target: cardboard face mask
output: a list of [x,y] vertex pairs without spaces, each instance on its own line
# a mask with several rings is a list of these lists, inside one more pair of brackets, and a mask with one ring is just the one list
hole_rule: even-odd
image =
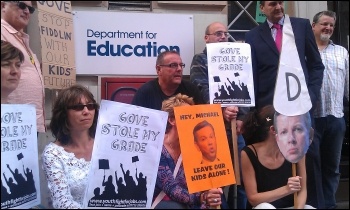
[[285,159],[292,163],[296,163],[303,158],[312,142],[314,132],[312,128],[308,125],[307,121],[309,116],[308,112],[307,114],[294,116],[287,116],[280,114],[276,117],[276,140],[279,148],[281,152]]

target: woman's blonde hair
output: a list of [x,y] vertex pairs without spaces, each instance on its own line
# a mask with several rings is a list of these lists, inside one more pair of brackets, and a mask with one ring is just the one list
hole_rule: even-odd
[[[174,113],[174,107],[176,107],[180,106],[184,104],[193,105],[195,104],[192,97],[179,93],[180,94],[178,94],[167,99],[162,102],[162,106],[161,110],[167,112],[168,112],[168,119],[175,118]],[[172,126],[169,122],[169,120],[168,120],[166,128],[166,133],[170,130]]]

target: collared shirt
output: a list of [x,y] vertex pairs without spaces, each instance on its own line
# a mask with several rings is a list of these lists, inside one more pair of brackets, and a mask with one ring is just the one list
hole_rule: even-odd
[[330,40],[329,44],[322,50],[320,50],[320,54],[325,67],[323,79],[323,83],[320,92],[320,100],[319,100],[314,113],[314,117],[324,117],[328,115],[332,115],[338,118],[343,117],[343,99],[344,95],[349,101],[349,55],[347,50],[343,47],[339,45],[336,45]]
[[[270,29],[271,29],[271,33],[274,40],[275,40],[277,33],[277,29],[273,27],[273,23],[268,20],[267,21],[268,24]],[[279,20],[278,25],[279,23],[282,27],[284,23],[284,16]]]
[[[20,68],[21,72],[21,76],[20,81],[18,86],[9,96],[9,103],[14,104],[32,104],[36,107],[37,127],[37,132],[45,132],[44,104],[44,86],[42,74],[40,67],[40,63],[35,55],[30,48],[29,43],[29,35],[23,32],[19,32],[6,22],[5,20],[1,19],[1,39],[9,42],[16,47],[21,50],[24,55],[24,61]],[[30,55],[33,58],[34,64],[31,62]]]

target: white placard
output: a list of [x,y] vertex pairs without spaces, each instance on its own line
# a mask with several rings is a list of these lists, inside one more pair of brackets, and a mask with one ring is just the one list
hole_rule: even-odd
[[156,68],[155,70],[156,59],[159,53],[166,50],[174,50],[179,51],[183,62],[187,66],[184,70],[184,75],[189,75],[192,58],[194,54],[194,38],[193,15],[175,14],[143,13],[120,12],[112,11],[105,12],[95,11],[74,11],[74,29],[75,41],[77,74],[100,75],[112,74],[123,75],[156,75]]
[[167,112],[145,108],[127,104],[112,101],[102,100],[98,120],[94,146],[92,156],[88,187],[84,199],[84,208],[150,208],[153,196],[165,131],[168,116]]
[[23,209],[30,208],[36,205],[40,204],[41,199],[40,190],[40,185],[37,142],[36,113],[35,107],[32,105],[18,104],[1,104],[1,180],[2,184],[1,195],[1,209],[5,209],[9,208],[14,209]]
[[218,43],[213,43],[207,44],[208,66],[208,73],[210,101],[211,104],[221,104],[222,107],[233,105],[245,107],[255,106],[254,88],[251,57],[251,50],[250,45],[246,43],[241,43],[222,42]]
[[281,51],[278,71],[273,101],[273,105],[276,111],[284,115],[289,116],[294,116],[303,114],[308,112],[312,107],[312,105],[306,82],[305,76],[301,64],[300,59],[296,45],[295,40],[294,34],[290,20],[288,15],[285,15],[285,19],[283,27],[283,35]]

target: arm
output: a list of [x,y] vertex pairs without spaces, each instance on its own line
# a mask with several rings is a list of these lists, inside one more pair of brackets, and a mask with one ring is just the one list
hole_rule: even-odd
[[242,133],[243,122],[244,114],[246,114],[248,109],[250,108],[246,107],[243,107],[239,108],[236,106],[228,106],[230,107],[223,108],[223,114],[224,118],[227,122],[231,122],[231,120],[236,119],[237,119],[236,124],[236,134],[239,135]]
[[228,87],[225,81],[224,85],[225,84],[226,89],[228,89]]
[[23,167],[23,171],[26,176],[27,176],[27,173],[25,172],[24,165],[22,165]]
[[120,163],[120,166],[122,170],[122,172],[124,176],[125,179],[125,175],[126,175],[124,170],[123,167],[122,163]]
[[116,185],[118,185],[118,182],[117,171],[115,171],[115,175]]
[[13,176],[14,174],[14,173],[10,167],[9,164],[6,164],[8,169],[9,169],[12,174]]
[[173,173],[170,168],[167,162],[167,158],[165,156],[162,152],[157,175],[156,183],[156,187],[164,191],[165,194],[169,196],[171,200],[186,204],[193,205],[200,205],[200,199],[199,201],[200,193],[189,194],[187,187],[186,181],[184,175],[184,171],[182,166],[181,165],[177,174],[176,178],[173,177]]
[[298,192],[297,197],[297,205],[298,203],[297,209],[304,209],[307,197],[307,178],[305,162],[305,157],[307,156],[304,156],[297,164],[297,174],[300,178],[301,176],[300,180],[301,190]]
[[[315,38],[310,24],[307,19],[306,23],[306,29],[305,27],[306,32],[305,43],[306,41],[305,52],[305,58],[308,71],[308,77],[307,84],[310,97],[313,106],[312,107],[314,108],[317,101],[319,97],[320,91],[322,85],[323,77],[324,65],[323,65],[321,57],[316,44]],[[305,79],[307,79],[306,76]]]
[[8,181],[5,175],[5,173],[3,173],[4,178],[7,185],[8,185]]
[[105,186],[106,184],[105,179],[105,175],[104,175],[102,183],[102,186]]
[[250,111],[250,108],[248,107],[239,107],[239,109],[237,115],[236,127],[237,135],[238,135],[242,134],[243,122],[243,120],[248,112]]
[[297,191],[299,190],[293,186],[296,178],[298,181],[298,178],[292,177],[288,178],[288,182],[286,185],[273,190],[259,193],[257,190],[256,175],[253,167],[248,156],[244,150],[241,153],[241,160],[242,174],[244,185],[248,200],[253,207],[256,206],[261,203],[265,202],[269,203],[279,199]]
[[203,98],[205,103],[209,104],[210,103],[209,90],[208,74],[207,59],[206,54],[202,53],[194,55],[191,65],[190,70],[190,80],[199,90]]
[[48,189],[50,189],[51,198],[53,203],[53,208],[64,208],[68,209],[77,208],[83,208],[80,204],[73,199],[68,182],[68,179],[65,173],[64,168],[60,154],[54,151],[45,149],[42,156],[43,164],[42,166],[46,177],[48,182]]
[[142,89],[140,87],[135,94],[131,103],[133,105],[141,106],[144,107],[146,102],[147,101],[149,101],[145,98],[146,94],[144,94]]
[[348,103],[349,101],[349,54],[347,54],[347,56],[345,60],[346,70],[345,68],[346,73],[345,78],[345,82],[344,89],[345,87],[344,94],[347,100]]

